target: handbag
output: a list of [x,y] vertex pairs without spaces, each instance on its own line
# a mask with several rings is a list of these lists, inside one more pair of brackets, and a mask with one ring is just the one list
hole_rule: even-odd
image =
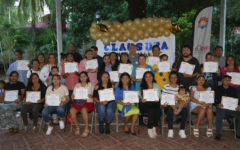
[[[79,99],[75,99],[74,102],[76,107],[80,109],[86,104],[87,100]],[[90,85],[92,84],[88,83],[88,93],[90,93]]]

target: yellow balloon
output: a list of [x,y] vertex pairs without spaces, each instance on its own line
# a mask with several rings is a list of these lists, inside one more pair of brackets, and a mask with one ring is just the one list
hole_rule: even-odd
[[157,28],[159,25],[158,19],[157,21],[153,21],[152,26],[155,28]]
[[129,19],[126,23],[128,29],[131,29],[132,25],[133,27],[133,22],[130,20]]
[[147,17],[147,21],[148,25],[152,25],[153,21],[153,18],[149,17],[148,19]]
[[142,22],[147,22],[147,18],[142,18]]
[[107,30],[111,33],[114,33],[116,30],[116,28],[114,27],[112,27]]
[[164,25],[166,21],[165,22],[165,18],[161,17],[157,20],[159,20],[159,24],[162,25]]
[[111,36],[110,32],[104,32],[103,35],[103,37],[108,38]]
[[129,39],[130,38],[132,33],[131,32],[130,30],[126,30],[124,33],[124,37],[125,36]]
[[114,26],[110,23],[109,23],[107,24],[106,25],[108,29],[109,29],[113,27]]
[[110,40],[112,42],[116,42],[117,40],[118,39],[114,36],[116,35],[111,35]]
[[159,26],[158,29],[159,32],[163,33],[165,29],[163,26]]
[[147,23],[145,22],[141,22],[140,27],[140,28],[145,29],[147,28]]
[[110,44],[110,39],[108,38],[102,38],[101,40],[104,45],[106,45]]
[[127,30],[126,26],[122,25],[121,25],[119,29],[121,32],[125,32]]
[[122,24],[118,21],[114,21],[113,24],[115,27],[119,29],[121,25]]
[[136,32],[137,31],[137,27],[135,25],[131,25],[133,26],[129,29],[133,32]]
[[127,22],[123,22],[123,24],[126,28],[127,26]]
[[159,37],[163,36],[163,32],[158,32],[158,37]]
[[137,17],[134,21],[135,26],[140,27],[141,21],[142,20],[138,18]]
[[91,27],[90,30],[90,32],[94,34],[95,33],[99,30],[95,27]]
[[93,40],[98,40],[98,39],[96,35],[91,33],[92,34],[90,34]]
[[122,35],[121,38],[122,41],[125,42],[129,39],[124,35]]
[[141,40],[145,39],[144,38],[144,36],[142,35],[138,38]]
[[165,21],[167,23],[171,23],[171,19],[170,18],[166,18]]
[[167,37],[170,36],[171,32],[169,30],[165,30],[163,34],[166,38]]
[[137,42],[139,40],[139,36],[136,34],[132,34],[131,39],[135,42]]
[[117,39],[119,39],[121,36],[122,35],[120,31],[116,31],[114,34]]
[[94,22],[90,25],[93,27],[95,27],[97,23],[95,22]]
[[99,31],[101,32],[97,32],[96,35],[98,39],[101,39],[103,36],[103,32]]
[[148,32],[144,32],[143,37],[146,39],[150,37],[150,34]]
[[112,23],[108,20],[106,20],[105,23],[105,25],[110,23],[110,24]]
[[172,24],[171,23],[167,23],[163,26],[167,29],[171,29],[172,28]]
[[153,35],[154,38],[157,38],[158,36],[159,35],[157,30],[154,30]]
[[153,20],[154,22],[158,22],[159,17],[158,19],[158,17],[154,17]]
[[137,32],[138,36],[142,36],[144,32],[143,29],[138,29]]
[[150,33],[151,34],[154,30],[152,26],[148,26],[148,29],[147,27],[146,32]]

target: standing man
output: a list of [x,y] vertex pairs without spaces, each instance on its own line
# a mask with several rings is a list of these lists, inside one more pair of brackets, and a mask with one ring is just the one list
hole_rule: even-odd
[[131,62],[133,66],[134,67],[138,65],[138,59],[139,55],[137,54],[136,53],[137,50],[136,45],[132,44],[131,44],[129,48],[129,59]]
[[190,64],[195,65],[195,67],[192,75],[191,75],[184,73],[180,73],[178,72],[178,76],[179,80],[178,79],[180,86],[181,84],[184,85],[188,90],[190,85],[191,86],[194,80],[199,73],[200,75],[201,70],[199,64],[199,62],[195,57],[191,56],[191,50],[190,46],[186,45],[184,45],[181,50],[182,50],[182,56],[179,56],[173,64],[172,67],[173,68],[172,70],[174,71],[179,71],[180,67],[182,62],[185,62]]
[[74,59],[74,61],[78,63],[81,63],[79,62],[83,59],[82,56],[78,53],[76,52],[76,48],[75,44],[71,43],[69,46],[69,50],[71,54],[72,52]]
[[216,46],[214,50],[214,58],[215,56],[214,61],[217,62],[218,62],[221,69],[224,67],[225,67],[226,59],[223,55],[222,57],[223,50],[222,46]]
[[102,57],[98,55],[98,48],[95,46],[93,46],[90,48],[93,52],[93,59],[97,59],[98,61],[98,65],[101,66],[103,62],[103,58]]

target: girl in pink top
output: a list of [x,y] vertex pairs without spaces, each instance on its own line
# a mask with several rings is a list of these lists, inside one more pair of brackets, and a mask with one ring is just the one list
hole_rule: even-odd
[[94,59],[93,58],[93,54],[92,50],[87,50],[85,53],[85,60],[84,58],[81,62],[80,60],[79,69],[78,68],[79,72],[86,71],[88,73],[88,78],[89,76],[90,82],[94,85],[96,85],[98,82],[97,78],[97,74],[98,68],[92,69],[88,69],[86,70],[85,65],[85,61],[90,60]]

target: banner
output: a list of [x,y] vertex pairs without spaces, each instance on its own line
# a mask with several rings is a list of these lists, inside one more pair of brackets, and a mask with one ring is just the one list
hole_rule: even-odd
[[204,62],[205,60],[205,56],[210,50],[211,31],[212,20],[212,16],[213,6],[209,6],[202,9],[197,13],[196,13],[195,17],[193,21],[193,56],[197,58],[198,59],[200,64]]
[[172,33],[169,37],[161,36],[163,37],[154,38],[150,38],[142,40],[137,41],[139,42],[134,42],[131,40],[126,41],[128,42],[123,42],[115,41],[117,42],[112,42],[108,45],[104,45],[101,40],[97,40],[97,44],[96,45],[98,48],[98,55],[103,56],[107,51],[107,53],[112,52],[120,53],[125,52],[129,53],[129,48],[131,44],[135,44],[137,49],[137,53],[141,53],[146,54],[151,53],[152,47],[154,45],[159,45],[159,46],[161,50],[162,54],[167,54],[169,58],[168,60],[172,62],[172,64],[175,60],[175,37]]

